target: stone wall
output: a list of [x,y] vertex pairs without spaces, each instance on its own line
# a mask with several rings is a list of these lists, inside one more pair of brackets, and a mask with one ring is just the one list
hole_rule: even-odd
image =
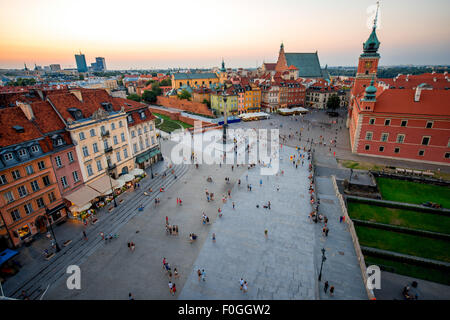
[[191,112],[203,115],[210,116],[214,115],[211,109],[208,108],[205,104],[197,102],[177,99],[161,96],[157,96],[157,104],[165,107],[179,109],[179,110]]
[[[158,109],[150,107],[149,106],[149,110],[153,113],[157,113],[162,114],[169,117],[172,120],[178,120],[189,124],[193,126],[195,125],[195,122],[200,122],[202,128],[209,128],[218,129],[222,127],[214,123],[203,121],[184,116],[179,112],[167,110]],[[191,129],[193,128],[188,128]]]

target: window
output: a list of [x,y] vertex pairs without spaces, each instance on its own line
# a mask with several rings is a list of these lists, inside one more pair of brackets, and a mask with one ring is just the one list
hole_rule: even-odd
[[148,138],[145,138],[145,144],[148,149],[149,146],[149,142]]
[[419,156],[423,156],[425,151],[423,150],[419,150],[418,154]]
[[60,146],[64,144],[64,140],[62,138],[58,138],[55,142],[55,146]]
[[105,126],[101,126],[101,133],[103,134],[107,133],[106,132]]
[[21,198],[26,196],[28,194],[27,190],[25,186],[21,186],[17,188],[19,195]]
[[33,180],[30,184],[32,188],[33,192],[35,192],[39,190],[40,190],[39,184],[38,183],[36,179],[34,182]]
[[399,153],[400,152],[400,148],[399,147],[395,147],[397,148],[394,148],[394,153]]
[[95,129],[90,129],[90,136],[92,137],[96,136],[96,134]]
[[25,212],[27,215],[33,212],[33,209],[31,203],[28,203],[24,205]]
[[147,133],[148,129],[147,130],[147,126],[144,126],[144,133]]
[[388,139],[389,134],[387,133],[382,133],[381,137],[381,141],[384,142],[386,142]]
[[108,140],[104,140],[104,148],[105,150],[109,147],[108,142]]
[[127,149],[123,149],[124,155],[125,160],[127,157],[128,159],[128,153]]
[[141,135],[142,133],[142,131],[140,127],[138,130],[138,135]]
[[115,130],[115,123],[111,123],[111,130]]
[[85,138],[84,132],[80,132],[79,134],[79,138],[80,140],[84,140]]
[[445,159],[449,159],[450,157],[450,152],[446,152],[448,153],[445,153],[444,157]]
[[34,170],[32,165],[29,165],[26,167],[26,171],[28,175],[30,175],[34,173]]
[[97,170],[100,171],[103,169],[102,166],[101,160],[97,160],[96,162],[97,166]]
[[4,193],[4,197],[8,203],[13,202],[15,200],[13,195],[11,191],[7,191],[9,192]]
[[409,121],[406,120],[402,120],[401,122],[401,126],[404,127],[408,126],[407,125],[407,122]]
[[97,143],[94,143],[93,146],[93,152],[95,153],[99,152]]
[[40,161],[39,163],[38,161],[38,166],[39,170],[41,170],[45,169],[45,162],[44,161]]
[[121,133],[121,141],[124,142],[125,142],[125,137],[124,133]]
[[398,133],[396,142],[399,143],[403,143],[405,138],[405,135],[403,134],[399,134]]
[[369,124],[373,125],[374,123],[375,125],[375,120],[376,119],[372,118],[369,120]]
[[127,118],[128,122],[131,123],[133,122],[133,119],[131,115],[128,115]]
[[379,149],[380,152],[383,152],[384,150],[384,146],[380,146]]
[[20,218],[20,213],[18,209],[16,209],[10,212],[10,213],[13,220],[14,221],[16,221],[20,219],[21,217]]
[[86,166],[87,171],[88,175],[89,176],[93,175],[92,165],[90,164]]
[[24,157],[28,155],[26,154],[28,154],[26,149],[20,149],[18,152],[18,154],[20,157]]
[[384,124],[385,126],[389,126],[391,121],[390,119],[386,119]]
[[373,133],[371,132],[366,132],[366,138],[364,139],[368,140],[372,140]]
[[152,145],[155,144],[155,138],[153,137],[151,137]]
[[146,117],[145,112],[141,112],[140,115],[141,119],[146,119]]
[[116,154],[117,162],[120,162],[121,160],[120,152],[117,152]]
[[53,192],[50,192],[48,195],[50,203],[54,202],[56,199],[56,198]]
[[56,156],[55,159],[55,160],[57,167],[60,167],[58,168],[62,167],[62,162],[60,156]]
[[21,178],[20,171],[16,170],[15,170],[11,172],[12,176],[15,180],[17,180]]
[[47,176],[43,177],[42,179],[45,186],[49,186],[51,184],[50,181],[49,177]]
[[5,175],[0,175],[0,185],[6,184],[8,183],[7,179]]
[[153,129],[153,125],[151,123],[150,125],[149,128],[150,126],[150,131],[154,130]]
[[365,145],[365,149],[366,151],[370,150],[370,145]]
[[428,121],[426,124],[426,128],[432,128],[433,125],[433,121]]
[[39,146],[35,145],[31,146],[31,151],[32,153],[36,153],[39,152]]
[[120,128],[124,126],[123,125],[122,121],[119,121],[119,126]]
[[73,171],[72,173],[74,182],[78,182],[79,180],[78,172],[77,171]]
[[69,163],[72,163],[74,160],[72,152],[68,152],[67,154]]
[[118,141],[117,136],[113,136],[113,138],[114,144],[118,144]]
[[13,159],[13,154],[11,153],[6,153],[4,156],[5,161],[9,161]]
[[69,186],[67,182],[67,180],[65,176],[63,176],[62,178],[61,176],[61,181],[63,188],[65,188],[69,187]]
[[422,139],[422,143],[420,144],[424,145],[428,145],[430,141],[430,137],[423,137]]
[[133,149],[135,153],[138,151],[137,148],[137,144],[135,144],[137,143],[133,144]]
[[135,131],[131,131],[131,135],[133,139],[135,136]]
[[82,149],[84,157],[90,156],[89,155],[89,154],[87,146],[83,146],[85,147],[82,147]]
[[144,149],[142,140],[139,141],[140,149],[141,150],[143,150]]
[[36,201],[38,208],[43,208],[45,205],[43,198],[38,198]]

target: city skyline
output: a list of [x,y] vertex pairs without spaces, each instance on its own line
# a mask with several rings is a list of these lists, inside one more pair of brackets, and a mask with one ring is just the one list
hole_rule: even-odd
[[[281,41],[289,52],[318,52],[322,64],[332,66],[354,66],[355,59],[359,54],[363,43],[367,38],[373,13],[367,11],[375,6],[375,1],[321,1],[313,5],[304,1],[269,1],[263,5],[255,1],[246,1],[243,5],[231,0],[223,5],[199,0],[187,8],[181,3],[172,3],[171,7],[180,8],[167,14],[153,15],[148,12],[167,12],[170,8],[162,3],[128,2],[128,7],[136,9],[134,18],[122,18],[122,10],[110,2],[97,1],[93,4],[82,1],[76,3],[48,1],[11,3],[1,0],[0,22],[0,68],[23,68],[24,61],[29,66],[57,63],[63,68],[76,68],[74,54],[81,50],[86,56],[86,61],[93,61],[98,55],[106,58],[109,70],[130,69],[205,68],[219,66],[223,56],[227,67],[253,68],[261,65],[263,61],[272,63],[276,60]],[[449,23],[445,16],[450,8],[450,2],[435,0],[431,6],[429,2],[399,0],[394,2],[381,1],[378,34],[382,40],[380,49],[381,65],[442,65],[449,64],[450,34]],[[50,19],[41,21],[37,10],[49,13]],[[101,17],[97,13],[105,11]]]

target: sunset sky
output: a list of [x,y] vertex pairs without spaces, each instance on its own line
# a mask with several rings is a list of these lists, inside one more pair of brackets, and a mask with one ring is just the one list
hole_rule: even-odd
[[[29,66],[59,63],[64,68],[75,67],[74,54],[80,50],[85,54],[88,65],[98,56],[105,57],[108,69],[187,67],[209,67],[218,66],[223,56],[228,67],[254,67],[264,62],[276,62],[281,40],[285,44],[285,52],[313,52],[317,50],[322,66],[356,65],[363,43],[370,33],[369,24],[372,14],[368,12],[368,8],[375,5],[376,0],[228,0],[224,1],[202,0],[187,1],[169,0],[119,0],[0,0],[0,68],[22,68],[25,61]],[[381,65],[406,64],[450,64],[450,0],[383,0],[380,5],[380,26],[377,33],[380,41]]]

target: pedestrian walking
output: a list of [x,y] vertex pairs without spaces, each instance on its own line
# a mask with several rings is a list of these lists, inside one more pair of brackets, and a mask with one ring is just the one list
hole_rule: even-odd
[[327,280],[324,285],[324,291],[326,294],[329,286],[328,281]]
[[200,281],[202,276],[202,273],[200,269],[199,268],[197,272],[198,278],[199,282]]
[[169,281],[168,285],[170,293],[173,295],[173,285],[171,281]]
[[330,296],[334,296],[334,286],[332,286],[331,285],[330,289],[329,293],[330,291]]
[[179,276],[177,269],[178,268],[174,268],[174,278],[178,278]]
[[260,181],[260,187],[262,187],[262,183],[263,183],[261,178]]
[[232,202],[233,211],[235,208],[235,202]]
[[244,281],[243,287],[242,288],[244,293],[246,293],[248,290],[248,285],[247,281]]
[[176,285],[177,284],[173,283],[172,290],[172,295],[175,295],[176,293]]
[[88,240],[88,238],[86,233],[83,229],[83,236],[85,240]]
[[169,223],[168,216],[166,216],[166,225],[170,224]]
[[100,235],[102,238],[103,241],[105,238],[104,233],[102,232],[100,232]]
[[134,298],[131,292],[129,294],[129,300],[134,300]]
[[206,281],[206,274],[204,269],[202,269],[201,275],[202,281]]
[[268,208],[270,211],[271,208],[271,204],[269,200],[268,202]]
[[268,236],[268,232],[267,228],[264,232],[265,237],[267,240]]
[[242,292],[243,289],[244,281],[242,277],[239,282],[240,282],[240,289]]
[[212,235],[212,241],[215,242],[216,242],[216,236],[214,232]]

